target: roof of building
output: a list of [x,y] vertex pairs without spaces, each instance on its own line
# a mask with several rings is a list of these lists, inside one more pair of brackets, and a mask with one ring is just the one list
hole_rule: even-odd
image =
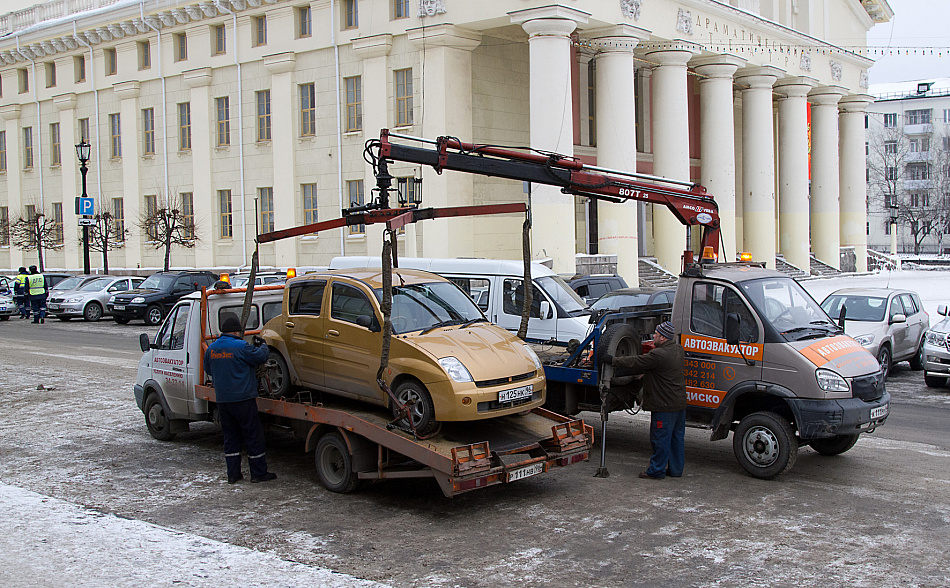
[[928,79],[914,80],[898,82],[874,84],[870,85],[868,92],[878,100],[888,100],[944,96],[950,94],[950,78],[930,78]]

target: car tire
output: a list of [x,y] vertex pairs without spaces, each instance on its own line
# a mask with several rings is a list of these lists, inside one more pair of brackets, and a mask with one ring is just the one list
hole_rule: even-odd
[[129,323],[131,318],[125,317],[116,316],[115,315],[114,320],[117,324],[124,325]]
[[920,371],[924,370],[924,361],[923,348],[924,342],[923,338],[922,338],[915,354],[909,361],[911,369],[915,371]]
[[155,326],[159,325],[164,317],[164,313],[160,305],[154,304],[147,307],[145,314],[145,323],[150,326]]
[[9,320],[10,316],[8,315],[3,315],[5,316],[0,316],[0,321],[5,321]]
[[[597,350],[597,365],[602,367],[604,358],[609,355],[615,358],[620,357],[639,356],[642,349],[642,340],[636,328],[626,323],[615,323],[607,327],[600,338]],[[612,375],[610,381],[611,386],[626,386],[634,381],[635,375],[620,376]]]
[[790,423],[783,417],[773,412],[764,411],[750,414],[741,420],[734,433],[733,440],[734,453],[738,462],[745,471],[754,477],[762,479],[771,479],[790,469],[794,465],[799,447],[798,441]]
[[86,322],[96,322],[101,319],[103,312],[102,306],[96,302],[90,302],[83,311],[83,317]]
[[945,377],[932,376],[925,373],[924,379],[927,387],[934,388],[941,388],[945,387],[947,382],[947,378]]
[[877,358],[883,369],[884,374],[884,379],[886,380],[891,370],[892,364],[892,358],[890,348],[886,344],[881,346],[878,353]]
[[829,456],[839,455],[851,449],[858,442],[859,434],[853,435],[838,435],[832,438],[814,439],[809,444],[813,449],[822,455]]
[[273,349],[269,351],[267,362],[273,361],[276,366],[269,370],[269,379],[270,389],[266,391],[270,397],[277,398],[287,397],[290,387],[290,383],[291,379],[288,365],[280,352]]
[[146,397],[143,410],[145,417],[147,429],[153,438],[162,441],[170,441],[177,435],[172,430],[171,421],[166,414],[163,406],[155,392],[152,392]]
[[315,451],[315,466],[321,482],[329,491],[340,493],[351,493],[361,486],[357,473],[353,471],[352,459],[345,441],[339,432],[334,431],[323,435],[317,443]]
[[[395,392],[395,396],[400,402],[410,405],[410,416],[417,435],[426,435],[436,430],[439,424],[435,417],[434,405],[430,393],[420,384],[414,381],[406,381],[399,385]],[[403,418],[399,424],[408,428],[408,423]],[[398,416],[398,412],[394,404],[392,410],[394,416]]]

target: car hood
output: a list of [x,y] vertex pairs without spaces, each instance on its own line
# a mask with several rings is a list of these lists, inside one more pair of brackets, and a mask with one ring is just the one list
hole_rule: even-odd
[[503,328],[487,323],[477,323],[466,328],[450,327],[440,328],[424,334],[410,333],[400,338],[416,346],[436,359],[452,356],[462,362],[469,371],[475,381],[488,380],[535,371],[536,368],[522,341]]
[[946,333],[950,331],[950,318],[944,318],[936,324],[929,329],[936,332]]
[[875,344],[880,336],[887,330],[887,324],[878,322],[864,321],[853,321],[845,320],[845,333],[851,337],[857,337],[870,334],[875,336]]
[[70,290],[51,292],[50,297],[54,296],[57,298],[65,299],[74,298],[82,298],[91,297],[101,293],[101,291],[91,291]]
[[127,298],[131,299],[137,296],[146,296],[154,294],[160,292],[160,291],[156,289],[148,288],[144,289],[138,288],[139,289],[134,289],[123,292],[120,294],[116,294],[116,299]]
[[817,340],[807,340],[788,343],[818,368],[830,369],[844,377],[855,377],[869,374],[880,370],[880,366],[875,357],[862,346],[846,334]]

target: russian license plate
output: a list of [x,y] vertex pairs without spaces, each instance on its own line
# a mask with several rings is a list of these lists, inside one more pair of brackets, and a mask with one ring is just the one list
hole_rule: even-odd
[[871,409],[870,416],[871,420],[879,419],[885,417],[888,413],[889,406],[886,404],[883,406]]
[[58,304],[49,304],[48,307],[49,310],[58,310],[60,309],[60,305]]
[[0,312],[3,312],[7,311],[7,307],[5,306],[0,306]]
[[508,482],[512,482],[542,473],[544,469],[544,462],[538,462],[516,470],[509,471],[508,476]]
[[114,308],[116,310],[125,310],[126,307],[123,305],[115,305]]
[[499,403],[506,403],[531,397],[533,393],[533,385],[524,386],[499,392],[498,399]]

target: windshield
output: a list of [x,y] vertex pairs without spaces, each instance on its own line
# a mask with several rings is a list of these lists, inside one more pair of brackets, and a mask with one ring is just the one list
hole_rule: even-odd
[[561,278],[557,275],[540,277],[534,280],[557,305],[570,316],[577,316],[583,314],[589,314],[590,309],[580,296]]
[[78,288],[78,290],[90,292],[95,291],[100,291],[107,287],[114,281],[113,278],[101,278],[90,281]]
[[137,287],[140,289],[148,289],[165,290],[170,288],[177,276],[160,274],[156,274],[149,277]]
[[608,294],[604,296],[592,304],[591,308],[595,310],[605,309],[610,310],[616,310],[622,308],[643,306],[648,304],[651,294],[649,293],[641,293],[637,294],[618,294],[614,295]]
[[760,316],[769,323],[789,341],[822,337],[841,331],[807,292],[794,279],[783,277],[750,280],[739,283],[746,296],[759,311]]
[[71,290],[77,288],[88,276],[79,276],[77,277],[72,277],[66,278],[62,280],[50,289],[63,290]]
[[830,317],[836,318],[840,316],[842,306],[845,306],[845,320],[868,322],[883,322],[888,304],[886,298],[874,297],[858,295],[832,294],[823,301],[821,306]]
[[243,276],[239,277],[231,277],[231,287],[236,288],[245,287],[248,281],[248,276]]
[[[468,296],[452,282],[431,282],[430,283],[416,284],[393,287],[393,305],[391,315],[394,333],[398,334],[427,329],[436,326],[446,326],[484,319],[484,315]],[[374,290],[378,301],[382,300],[382,288]]]

